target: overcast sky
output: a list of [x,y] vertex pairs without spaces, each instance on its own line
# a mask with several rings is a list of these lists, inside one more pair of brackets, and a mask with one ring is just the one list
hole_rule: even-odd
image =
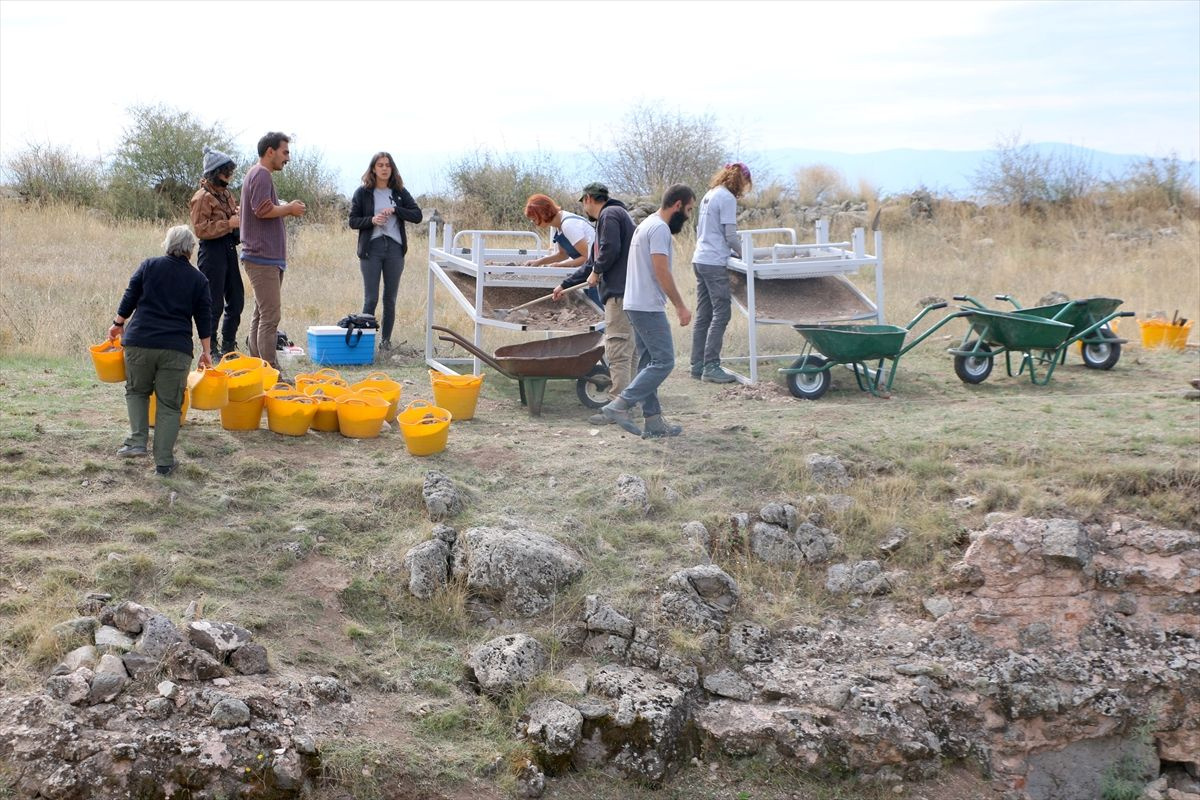
[[295,133],[293,151],[316,147],[353,182],[375,150],[390,150],[400,165],[484,149],[502,151],[599,151],[632,104],[643,100],[669,111],[713,115],[744,153],[786,147],[868,152],[897,148],[982,150],[1013,133],[1030,142],[1063,142],[1111,152],[1196,159],[1200,150],[1200,2],[728,2],[578,1],[546,2],[72,2],[0,0],[0,150],[6,155],[33,141],[65,144],[85,155],[107,156],[121,136],[129,105],[164,103],[225,125],[247,153],[267,129]]

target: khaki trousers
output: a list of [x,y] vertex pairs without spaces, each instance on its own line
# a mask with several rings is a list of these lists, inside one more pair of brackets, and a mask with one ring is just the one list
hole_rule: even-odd
[[170,466],[175,463],[173,453],[179,430],[183,399],[187,377],[192,361],[192,355],[175,350],[135,347],[125,347],[124,354],[126,373],[126,398],[131,434],[124,440],[124,445],[146,447],[149,436],[149,404],[151,391],[157,397],[156,420],[153,450],[156,466]]
[[605,320],[606,324],[604,340],[605,350],[605,357],[608,363],[612,385],[609,396],[615,399],[630,382],[637,371],[637,350],[633,330],[628,317],[623,308],[623,297],[608,298],[605,304]]
[[270,363],[272,367],[278,368],[276,355],[277,331],[281,316],[281,287],[285,271],[274,265],[265,265],[243,262],[244,267],[254,295],[254,307],[249,332],[249,348],[251,356],[258,357]]

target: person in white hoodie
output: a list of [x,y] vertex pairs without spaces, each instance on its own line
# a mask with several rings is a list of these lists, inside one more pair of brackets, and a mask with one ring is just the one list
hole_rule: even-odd
[[696,249],[691,261],[697,282],[697,304],[692,339],[690,374],[692,378],[715,383],[732,383],[738,379],[722,368],[720,363],[724,334],[731,315],[730,282],[726,264],[731,254],[742,257],[736,225],[736,202],[752,185],[750,170],[744,163],[727,164],[712,176],[709,190],[699,203]]

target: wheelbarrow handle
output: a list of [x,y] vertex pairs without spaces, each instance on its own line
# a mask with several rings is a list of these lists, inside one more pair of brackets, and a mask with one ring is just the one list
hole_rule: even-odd
[[1121,311],[1113,315],[1116,317],[1129,317],[1136,316],[1136,312],[1131,310]]
[[438,326],[430,326],[433,328],[451,334],[450,336],[439,336],[440,340],[460,346],[501,374],[512,379],[519,379],[500,365],[493,357],[482,351],[472,343],[464,339],[453,332]]

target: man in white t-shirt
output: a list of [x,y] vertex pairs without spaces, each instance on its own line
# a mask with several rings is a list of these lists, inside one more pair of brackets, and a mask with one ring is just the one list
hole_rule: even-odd
[[[666,190],[659,210],[648,217],[635,229],[631,243],[623,305],[635,334],[640,360],[640,369],[627,387],[613,400],[601,409],[604,416],[631,433],[648,438],[680,435],[681,426],[668,423],[662,416],[656,390],[674,369],[674,345],[665,308],[668,298],[674,307],[680,326],[687,326],[693,318],[675,284],[672,274],[673,235],[679,233],[694,207],[696,200],[694,190],[677,183]],[[638,404],[642,406],[645,419],[645,432],[630,417],[629,410]]]

